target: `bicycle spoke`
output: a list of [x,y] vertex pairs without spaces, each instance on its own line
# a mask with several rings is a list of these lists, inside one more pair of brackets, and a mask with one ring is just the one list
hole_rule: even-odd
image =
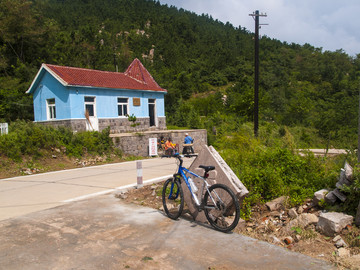
[[212,226],[218,230],[225,232],[230,231],[235,228],[238,222],[240,217],[240,213],[239,204],[234,194],[228,187],[221,184],[215,184],[209,188],[209,191],[205,193],[204,200],[204,211],[207,218],[209,222]]

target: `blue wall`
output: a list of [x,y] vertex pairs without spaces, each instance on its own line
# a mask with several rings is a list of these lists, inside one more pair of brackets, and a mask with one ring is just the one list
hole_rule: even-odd
[[[156,99],[156,117],[165,117],[164,92],[145,91],[139,90],[104,89],[85,87],[65,87],[49,73],[45,69],[39,75],[36,89],[33,94],[34,104],[34,113],[35,121],[47,121],[46,100],[51,98],[55,98],[56,112],[56,120],[73,119],[83,119],[85,111],[84,96],[91,96],[95,97],[96,111],[97,118],[118,118],[118,110],[117,97],[125,97],[129,98],[129,102],[128,115],[134,114],[137,117],[149,117],[148,104],[148,99]],[[140,106],[133,106],[133,97],[140,98]]]
[[33,96],[34,106],[34,115],[35,121],[43,121],[47,120],[47,107],[46,100],[48,99],[55,98],[56,112],[56,119],[69,119],[71,115],[70,110],[69,92],[63,90],[66,90],[56,79],[47,72],[44,72],[40,81]]

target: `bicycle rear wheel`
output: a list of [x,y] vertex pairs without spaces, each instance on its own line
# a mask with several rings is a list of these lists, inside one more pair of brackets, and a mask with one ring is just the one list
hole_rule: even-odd
[[216,229],[223,232],[228,232],[234,229],[237,225],[239,221],[240,215],[240,209],[239,202],[232,190],[228,187],[222,184],[213,184],[209,189],[204,196],[204,212],[209,223]]
[[164,210],[168,217],[175,220],[176,219],[180,216],[183,210],[184,206],[184,197],[182,188],[179,180],[175,178],[169,178],[169,179],[165,181],[162,192],[162,199]]

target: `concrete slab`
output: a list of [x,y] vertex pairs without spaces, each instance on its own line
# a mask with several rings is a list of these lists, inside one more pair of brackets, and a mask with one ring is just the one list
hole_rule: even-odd
[[[198,167],[201,165],[211,166],[215,166],[215,170],[209,172],[208,183],[211,185],[217,183],[225,184],[227,186],[232,190],[239,200],[241,205],[243,199],[247,196],[249,192],[232,170],[226,163],[216,150],[211,146],[204,146],[202,150],[198,155],[198,156],[191,165],[189,169],[203,177],[204,170]],[[182,187],[184,191],[184,198],[185,202],[188,207],[191,214],[197,221],[206,222],[207,220],[203,211],[199,212],[187,186],[183,180]],[[201,192],[201,188],[204,182],[199,178],[192,178],[196,186],[197,186],[198,192]]]
[[237,234],[225,234],[200,224],[182,219],[174,221],[166,217],[160,212],[154,209],[125,204],[111,194],[107,194],[94,198],[76,202],[0,222],[0,270],[18,270],[59,269],[63,270],[72,269],[105,269],[109,270],[116,269],[295,269],[337,269],[330,264],[274,245]]

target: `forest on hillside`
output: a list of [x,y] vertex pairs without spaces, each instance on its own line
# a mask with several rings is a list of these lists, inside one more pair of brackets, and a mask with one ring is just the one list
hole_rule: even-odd
[[[18,119],[33,120],[32,96],[25,94],[42,63],[123,72],[134,58],[139,58],[160,85],[169,91],[166,100],[167,124],[192,128],[205,128],[219,132],[233,132],[244,123],[252,121],[253,113],[254,63],[254,34],[245,28],[216,20],[206,14],[199,15],[173,6],[162,5],[157,1],[149,0],[0,0],[0,121],[10,122]],[[343,51],[324,51],[309,45],[289,44],[263,35],[260,41],[260,124],[273,123],[280,127],[301,127],[326,140],[337,142],[339,147],[353,147],[357,142],[358,113],[359,105],[360,54],[353,58]],[[306,142],[310,134],[303,131],[301,137]],[[248,11],[238,11],[246,16]]]

